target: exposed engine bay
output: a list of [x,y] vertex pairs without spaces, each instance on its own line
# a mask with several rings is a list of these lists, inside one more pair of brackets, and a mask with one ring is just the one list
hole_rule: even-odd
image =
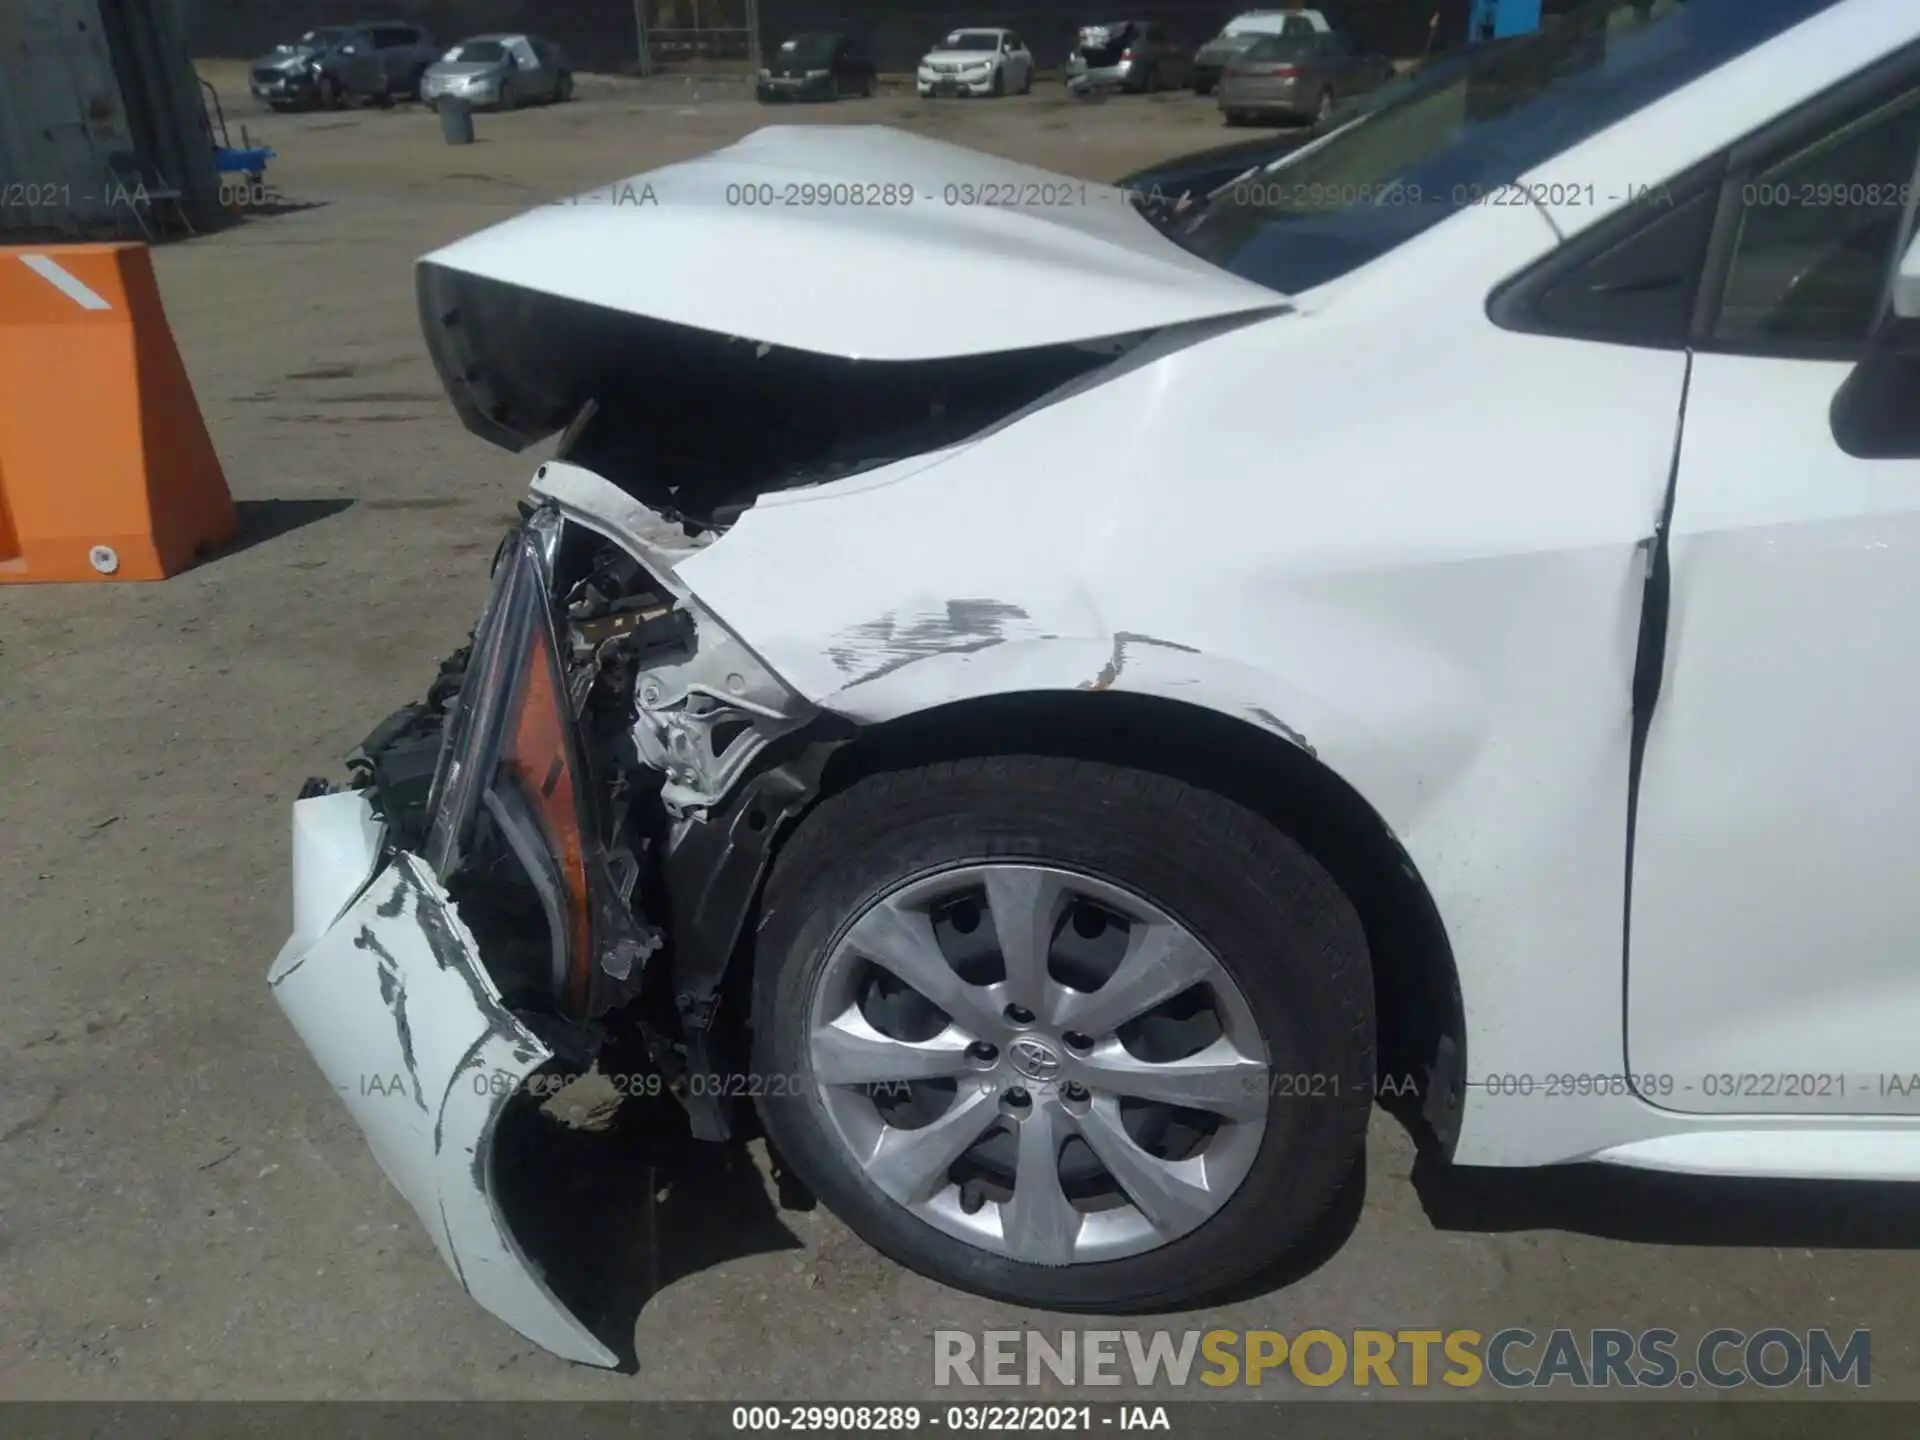
[[[560,461],[541,468],[522,526],[507,537],[495,559],[493,595],[468,644],[444,661],[422,700],[388,717],[349,758],[354,787],[371,793],[395,849],[425,855],[478,940],[503,1005],[569,1065],[585,1068],[616,1028],[633,1025],[708,1139],[728,1134],[716,1085],[687,1087],[688,1071],[713,1072],[723,1063],[711,1043],[722,978],[775,834],[806,799],[835,740],[835,725],[789,692],[694,601],[632,552],[644,541],[611,539],[624,497],[598,475]],[[617,496],[598,529],[565,511]]]

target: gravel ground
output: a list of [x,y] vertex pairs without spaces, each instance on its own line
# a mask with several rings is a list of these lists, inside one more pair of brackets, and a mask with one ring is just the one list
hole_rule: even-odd
[[[726,144],[770,118],[731,82],[586,82],[573,105],[479,119],[480,144],[452,150],[420,110],[265,116],[235,91],[237,67],[225,66],[230,119],[278,150],[279,211],[155,255],[167,309],[246,524],[238,547],[165,585],[0,590],[0,944],[9,990],[0,1014],[0,1397],[886,1398],[931,1395],[933,1329],[1057,1329],[1068,1321],[952,1293],[879,1259],[822,1210],[782,1208],[756,1147],[695,1147],[673,1114],[570,1091],[571,1114],[528,1132],[531,1185],[549,1231],[590,1245],[592,1305],[635,1326],[637,1375],[570,1367],[527,1344],[464,1297],[268,998],[263,974],[287,927],[287,803],[304,776],[327,773],[378,718],[415,695],[479,610],[489,554],[536,458],[499,453],[462,431],[441,396],[417,335],[409,269],[416,255],[537,202]],[[1414,1175],[1411,1143],[1382,1115],[1365,1168],[1309,1274],[1205,1314],[1151,1322],[1180,1327],[1612,1327],[1873,1327],[1873,1392],[1915,1396],[1920,1230],[1905,1191],[1699,1184],[1577,1170],[1528,1175]],[[782,122],[898,124],[1095,180],[1226,138],[1210,103],[1176,95],[1081,105],[1054,92],[995,103],[928,104],[901,97],[779,113]]]

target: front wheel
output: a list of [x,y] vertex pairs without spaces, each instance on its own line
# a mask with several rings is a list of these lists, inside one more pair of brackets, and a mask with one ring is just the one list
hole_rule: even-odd
[[563,73],[559,78],[555,94],[555,100],[559,103],[566,103],[572,99],[574,92],[574,79],[570,73]]
[[752,1054],[768,1136],[795,1173],[864,1239],[899,1262],[953,1286],[1019,1304],[1076,1310],[1129,1311],[1201,1303],[1264,1271],[1308,1235],[1346,1181],[1364,1140],[1374,1081],[1372,983],[1360,921],[1342,893],[1302,847],[1251,813],[1215,794],[1143,772],[1039,757],[994,757],[869,777],[822,803],[789,838],[770,877],[755,957]]
[[991,93],[994,98],[1004,97],[1006,87],[1004,69],[996,68],[993,77],[991,87]]

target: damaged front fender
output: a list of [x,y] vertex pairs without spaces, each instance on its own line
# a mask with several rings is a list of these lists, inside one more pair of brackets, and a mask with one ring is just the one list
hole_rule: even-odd
[[[383,1171],[411,1205],[447,1264],[473,1299],[528,1339],[567,1359],[611,1369],[620,1359],[558,1301],[515,1240],[500,1211],[492,1168],[494,1132],[510,1103],[553,1053],[505,1008],[468,929],[428,867],[415,855],[401,851],[315,941],[296,932],[274,964],[268,980],[276,1000],[361,1128]],[[336,795],[300,804],[342,804],[347,797]],[[308,854],[309,868],[324,861]]]

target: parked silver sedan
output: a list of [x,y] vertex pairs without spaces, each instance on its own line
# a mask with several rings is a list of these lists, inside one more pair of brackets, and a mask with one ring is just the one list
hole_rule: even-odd
[[1307,35],[1266,36],[1226,65],[1218,86],[1218,104],[1229,126],[1260,120],[1323,120],[1340,100],[1375,89],[1395,74],[1390,59],[1362,51],[1349,37],[1335,30]]
[[524,104],[567,100],[572,96],[573,74],[557,44],[523,34],[488,34],[468,38],[452,48],[427,71],[421,86],[422,99],[432,107],[446,99],[459,99],[476,108],[511,109]]

